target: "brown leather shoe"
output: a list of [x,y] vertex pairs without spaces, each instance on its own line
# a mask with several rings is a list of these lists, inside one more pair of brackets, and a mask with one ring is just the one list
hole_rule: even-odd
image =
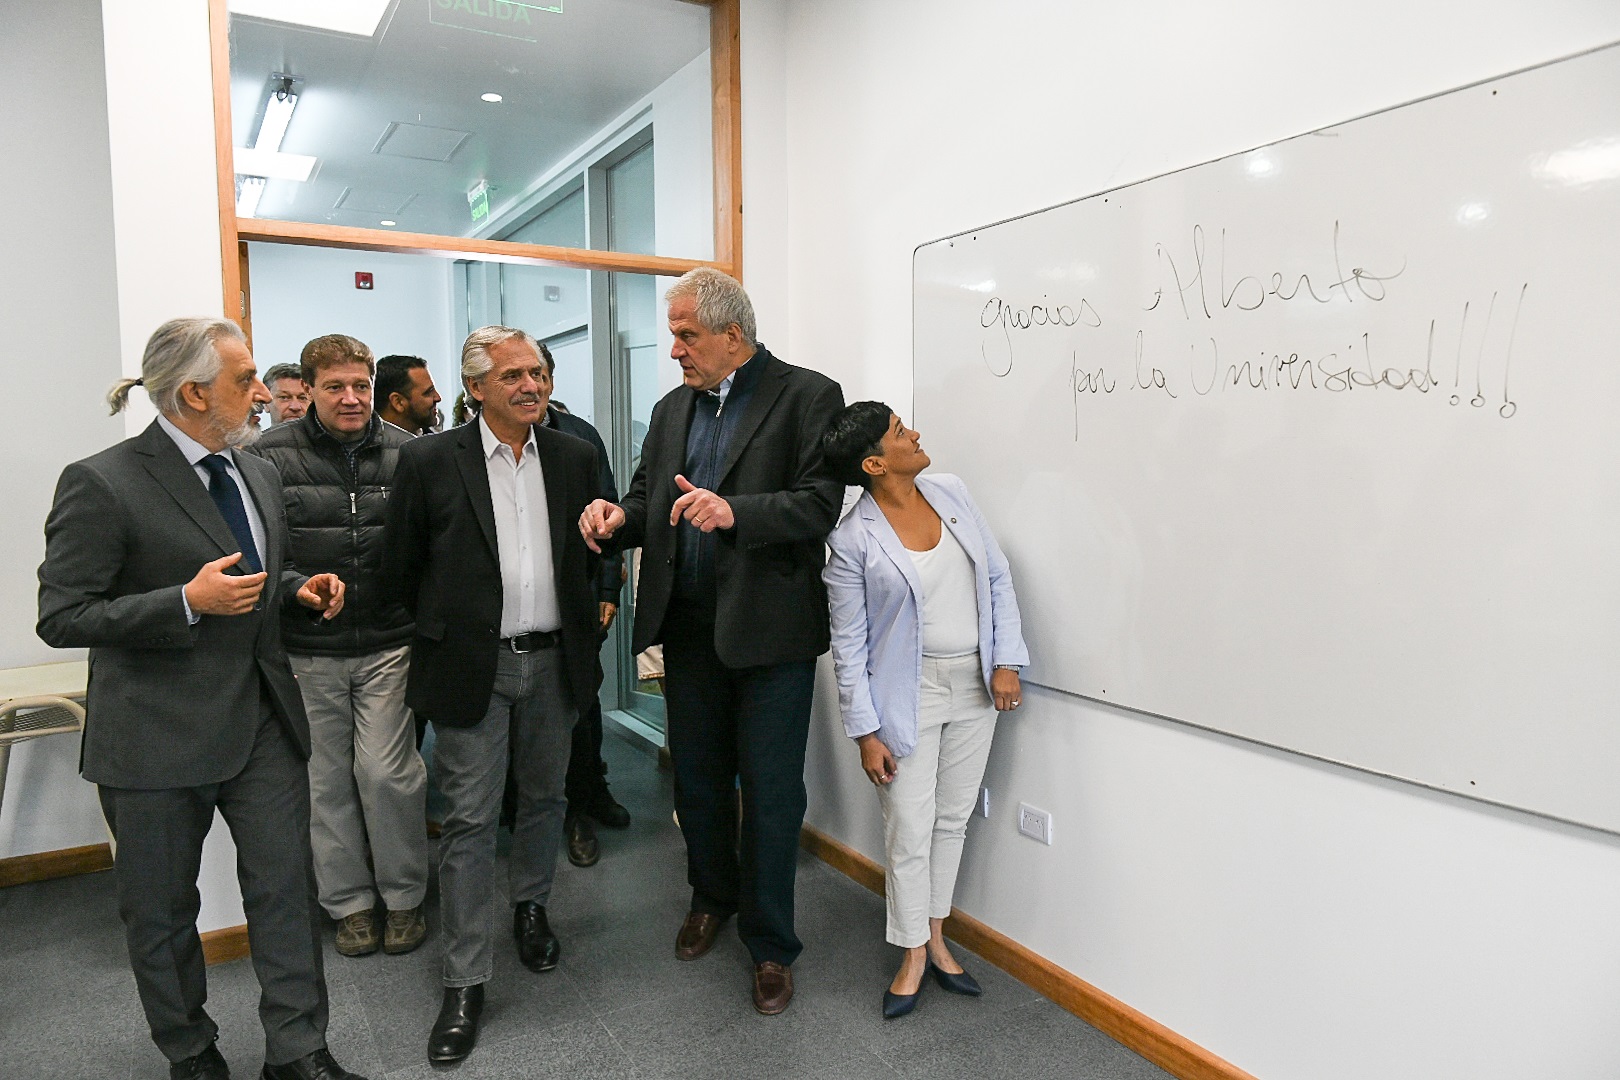
[[677,935],[675,950],[677,958],[684,961],[694,960],[709,951],[716,939],[720,928],[725,921],[722,917],[707,913],[689,912]]
[[381,943],[373,910],[367,910],[346,915],[338,924],[335,943],[337,951],[342,955],[348,957],[364,956],[376,952]]
[[757,1011],[764,1015],[777,1015],[786,1010],[793,996],[793,982],[790,968],[768,960],[755,967],[753,990],[753,1004]]

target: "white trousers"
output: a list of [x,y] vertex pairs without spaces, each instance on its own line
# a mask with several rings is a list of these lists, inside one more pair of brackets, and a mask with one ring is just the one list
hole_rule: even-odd
[[877,790],[884,817],[886,852],[887,942],[907,949],[923,945],[929,940],[929,918],[945,918],[950,912],[968,819],[976,802],[998,715],[983,680],[977,653],[955,658],[923,658],[916,749],[911,755],[898,760],[895,778]]

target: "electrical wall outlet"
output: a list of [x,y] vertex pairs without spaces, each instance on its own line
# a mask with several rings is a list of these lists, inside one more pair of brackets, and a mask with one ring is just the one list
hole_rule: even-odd
[[990,818],[990,794],[987,787],[981,786],[979,792],[979,801],[976,809],[980,816],[986,819]]
[[1051,815],[1044,811],[1020,802],[1019,809],[1018,829],[1020,833],[1048,845],[1052,845],[1052,822]]

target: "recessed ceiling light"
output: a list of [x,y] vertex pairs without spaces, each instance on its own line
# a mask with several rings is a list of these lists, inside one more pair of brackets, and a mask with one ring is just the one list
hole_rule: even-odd
[[380,224],[384,226],[394,226],[398,223],[392,219],[381,219]]
[[490,103],[498,103],[503,100],[502,95],[494,92],[488,92],[481,95],[481,100]]

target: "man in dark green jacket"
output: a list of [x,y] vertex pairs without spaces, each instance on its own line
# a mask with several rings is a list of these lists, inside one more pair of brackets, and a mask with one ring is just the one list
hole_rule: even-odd
[[[365,344],[345,335],[327,335],[308,342],[301,355],[303,379],[311,387],[313,406],[302,419],[272,428],[253,448],[280,472],[289,529],[289,565],[306,573],[335,572],[347,586],[347,606],[338,617],[318,623],[293,613],[283,619],[282,635],[311,721],[311,838],[321,905],[339,923],[335,945],[345,956],[410,952],[426,935],[421,909],[427,885],[429,850],[424,828],[426,777],[405,692],[413,624],[408,612],[379,589],[386,506],[401,448],[412,436],[380,420],[372,409],[373,353]],[[380,933],[375,912],[380,900],[386,911]]]

